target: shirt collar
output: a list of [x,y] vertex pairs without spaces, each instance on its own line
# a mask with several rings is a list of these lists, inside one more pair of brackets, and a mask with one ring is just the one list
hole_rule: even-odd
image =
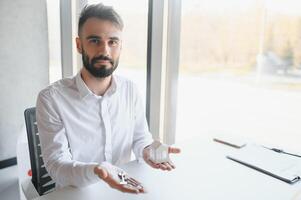
[[76,85],[78,89],[80,96],[82,99],[91,94],[93,94],[83,80],[81,76],[81,71],[79,71],[76,76]]
[[117,90],[118,87],[117,86],[119,85],[117,79],[117,77],[113,75],[112,74],[111,84],[110,86],[104,95],[106,96],[110,96],[114,94]]
[[[91,95],[96,96],[89,88],[88,87],[83,80],[81,76],[81,71],[79,71],[76,76],[76,85],[78,89],[80,96],[82,99],[89,95]],[[114,94],[117,90],[119,84],[118,83],[118,79],[117,77],[113,75],[111,80],[111,84],[107,91],[105,92],[104,96],[110,96]],[[97,97],[101,97],[99,96],[97,96]]]

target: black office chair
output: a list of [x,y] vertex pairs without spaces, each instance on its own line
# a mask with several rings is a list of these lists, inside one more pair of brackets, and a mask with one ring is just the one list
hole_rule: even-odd
[[45,168],[41,153],[41,149],[40,145],[39,134],[37,126],[36,117],[36,110],[34,106],[33,108],[29,108],[24,111],[27,134],[29,150],[31,163],[32,176],[32,180],[31,180],[33,184],[40,196],[41,196],[54,190],[55,186],[55,183],[51,178]]

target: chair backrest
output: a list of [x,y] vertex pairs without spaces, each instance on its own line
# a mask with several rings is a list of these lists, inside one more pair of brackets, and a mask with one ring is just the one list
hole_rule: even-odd
[[55,183],[51,178],[45,168],[41,153],[41,149],[36,119],[36,110],[34,106],[33,108],[29,108],[24,111],[27,134],[29,150],[31,163],[32,177],[32,182],[34,186],[39,194],[39,195],[43,195],[50,192],[54,190],[55,186]]

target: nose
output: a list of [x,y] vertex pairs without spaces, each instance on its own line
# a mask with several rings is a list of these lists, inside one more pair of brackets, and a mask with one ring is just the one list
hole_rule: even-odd
[[98,51],[98,53],[99,55],[110,56],[110,49],[109,45],[105,42],[104,42],[99,46]]

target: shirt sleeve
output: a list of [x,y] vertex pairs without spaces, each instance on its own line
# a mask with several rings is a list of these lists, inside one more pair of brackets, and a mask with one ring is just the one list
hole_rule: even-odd
[[134,129],[133,146],[133,150],[136,157],[138,159],[142,157],[142,153],[144,148],[152,143],[153,141],[151,133],[150,134],[149,129],[146,118],[145,111],[141,97],[139,94],[137,87],[133,84],[133,90],[134,116],[135,122]]
[[94,167],[99,163],[85,163],[77,161],[72,159],[72,155],[69,148],[69,145],[64,126],[49,90],[42,90],[38,96],[36,107],[36,114],[42,153],[43,159],[46,169],[51,177],[56,183],[57,188],[70,185],[79,187],[87,185],[95,182],[99,180],[98,176],[94,174]]

